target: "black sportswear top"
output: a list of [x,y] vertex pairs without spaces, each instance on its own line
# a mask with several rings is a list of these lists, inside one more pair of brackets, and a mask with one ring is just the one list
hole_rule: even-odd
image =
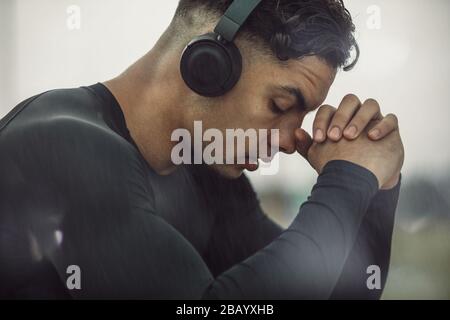
[[[367,283],[367,266],[378,265],[381,271],[381,283],[383,288],[388,272],[392,231],[400,184],[390,191],[378,191],[377,179],[370,171],[349,162],[333,161],[328,164],[289,228],[282,230],[263,213],[251,185],[245,176],[235,180],[224,179],[202,166],[183,166],[170,176],[159,176],[148,166],[130,137],[119,105],[107,88],[100,83],[89,87],[54,90],[33,97],[21,103],[0,122],[0,296],[8,298],[112,298],[261,299],[342,298],[377,299],[383,290],[369,290]],[[81,269],[81,289],[70,290],[66,287],[67,267],[75,264]]]

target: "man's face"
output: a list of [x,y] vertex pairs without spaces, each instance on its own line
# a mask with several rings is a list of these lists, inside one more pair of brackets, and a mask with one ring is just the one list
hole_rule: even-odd
[[[285,66],[268,59],[258,59],[249,63],[245,63],[241,78],[235,88],[223,97],[212,99],[203,110],[201,117],[204,131],[211,128],[219,129],[226,138],[225,129],[254,129],[258,131],[262,129],[270,130],[279,129],[279,139],[278,146],[268,146],[268,150],[275,148],[282,152],[291,154],[296,151],[295,129],[301,127],[305,115],[319,107],[324,101],[335,78],[336,70],[315,56],[310,56],[299,60],[289,60]],[[256,170],[257,166],[249,165],[252,159],[247,159],[245,165],[237,164],[237,158],[249,157],[248,142],[244,149],[246,154],[240,154],[235,146],[235,164],[214,165],[210,167],[225,177],[236,178],[240,176],[244,170]],[[266,137],[269,145],[271,139]]]

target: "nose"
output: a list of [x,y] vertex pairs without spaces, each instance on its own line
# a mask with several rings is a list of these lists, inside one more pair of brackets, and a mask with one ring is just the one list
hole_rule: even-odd
[[295,130],[301,126],[303,122],[304,115],[296,115],[283,122],[280,127],[279,138],[279,151],[288,154],[293,154],[297,149],[297,141],[295,135]]
[[282,152],[288,154],[293,154],[296,150],[296,144],[295,133],[294,129],[286,130],[288,129],[280,129],[279,142],[279,146],[280,152]]

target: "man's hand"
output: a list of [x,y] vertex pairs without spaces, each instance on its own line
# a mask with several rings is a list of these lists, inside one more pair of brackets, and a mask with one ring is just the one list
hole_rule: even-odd
[[324,105],[319,108],[313,126],[313,133],[314,141],[318,143],[324,142],[327,138],[333,141],[338,141],[344,137],[350,140],[357,139],[372,120],[379,120],[378,124],[368,132],[369,138],[375,141],[382,139],[394,131],[398,129],[398,122],[395,115],[390,114],[385,117],[382,116],[378,102],[373,99],[368,99],[362,104],[357,96],[350,94],[345,96],[337,109],[328,105]]
[[[398,121],[396,116],[391,114],[385,117],[381,115],[379,104],[371,98],[362,105],[356,96],[352,95],[347,95],[342,101],[338,109],[326,105],[321,107],[318,112],[313,126],[314,134],[314,141],[303,129],[296,129],[297,145],[297,150],[301,154],[311,163],[316,170],[320,173],[324,165],[330,161],[335,159],[331,159],[320,165],[320,158],[315,165],[311,162],[309,152],[312,145],[317,149],[318,145],[326,143],[337,142],[344,138],[348,142],[360,138],[363,132],[368,143],[381,140],[392,135],[397,135],[398,139],[397,143],[401,157],[401,164],[398,169],[386,181],[383,177],[378,177],[380,183],[381,189],[390,189],[397,185],[400,175],[400,170],[403,163],[404,151],[398,131]],[[365,167],[373,172],[369,167],[362,165]]]
[[[361,166],[371,171],[377,177],[380,189],[387,189],[395,186],[393,178],[399,175],[404,161],[404,149],[398,129],[379,141],[372,141],[365,133],[354,140],[343,139],[337,142],[328,140],[323,143],[313,142],[307,153],[307,159],[316,171],[320,174],[327,163],[334,160],[345,160]],[[374,121],[362,132],[367,133],[380,123]]]

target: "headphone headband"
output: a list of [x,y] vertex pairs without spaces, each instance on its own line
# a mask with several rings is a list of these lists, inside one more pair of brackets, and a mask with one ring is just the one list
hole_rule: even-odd
[[218,34],[222,37],[229,42],[233,41],[242,26],[251,14],[260,3],[263,0],[235,0],[226,11],[215,28],[214,32]]

